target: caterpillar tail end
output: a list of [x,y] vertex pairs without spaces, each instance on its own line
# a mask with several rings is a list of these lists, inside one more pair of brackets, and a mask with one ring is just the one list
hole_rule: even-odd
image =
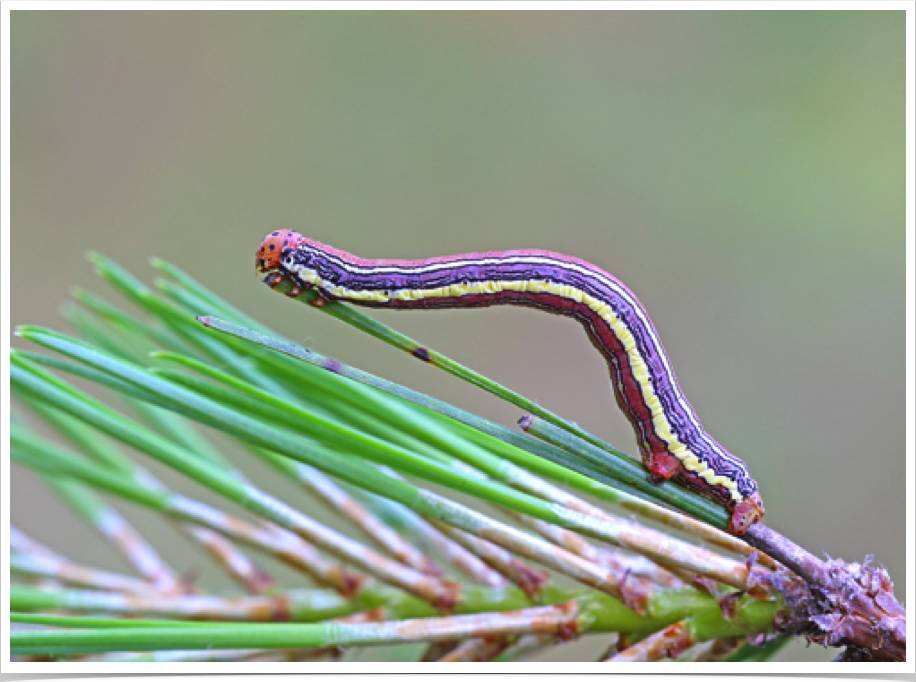
[[751,525],[763,519],[765,510],[761,499],[759,493],[755,491],[752,495],[746,497],[732,509],[732,514],[727,528],[727,532],[733,535],[739,536],[744,534]]

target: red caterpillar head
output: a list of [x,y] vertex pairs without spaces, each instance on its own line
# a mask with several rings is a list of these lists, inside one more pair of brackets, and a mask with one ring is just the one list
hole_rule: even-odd
[[256,272],[259,274],[274,271],[279,268],[284,251],[296,248],[305,238],[297,232],[290,230],[279,230],[271,233],[263,240],[256,254]]

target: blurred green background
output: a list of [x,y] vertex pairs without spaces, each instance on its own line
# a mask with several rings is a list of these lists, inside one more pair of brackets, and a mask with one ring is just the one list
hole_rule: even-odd
[[[639,295],[662,336],[685,391],[711,434],[749,463],[760,484],[770,524],[816,553],[860,561],[867,552],[887,567],[905,600],[904,297],[904,12],[13,12],[11,24],[12,322],[61,326],[57,308],[74,284],[114,297],[94,276],[83,255],[98,250],[152,282],[151,255],[169,259],[279,331],[318,350],[511,425],[519,412],[339,323],[270,292],[253,275],[254,252],[265,233],[284,226],[365,257],[414,258],[466,251],[541,247],[587,258],[617,275]],[[525,309],[372,314],[635,453],[633,434],[615,406],[603,362],[574,322]],[[32,478],[14,470],[11,517],[23,530],[84,562],[126,570],[119,558],[67,514]],[[207,563],[178,543],[164,552],[179,570],[202,570]],[[798,643],[783,651],[782,660],[827,660],[836,653]],[[559,652],[572,658],[590,655],[580,645]]]

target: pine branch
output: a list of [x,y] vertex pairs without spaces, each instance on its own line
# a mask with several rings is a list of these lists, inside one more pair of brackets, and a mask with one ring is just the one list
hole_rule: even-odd
[[[615,633],[612,660],[766,661],[793,635],[847,649],[841,660],[901,660],[905,654],[905,613],[893,597],[889,576],[879,567],[820,560],[761,523],[739,539],[722,532],[728,517],[718,505],[676,485],[652,486],[638,461],[510,390],[342,304],[319,309],[528,411],[521,433],[282,340],[171,264],[153,262],[168,278],[151,289],[107,258],[92,255],[97,271],[139,310],[140,316],[81,290],[63,311],[80,338],[37,327],[22,327],[17,333],[54,354],[12,350],[10,378],[15,399],[72,447],[41,437],[16,416],[10,432],[11,458],[36,476],[125,554],[136,576],[113,573],[74,562],[12,529],[12,621],[42,629],[13,631],[10,647],[19,660],[58,658],[109,661],[340,659],[345,647],[424,643],[416,655],[430,661],[515,660],[585,633]],[[199,584],[192,593],[137,535],[112,530],[106,496],[145,508],[192,539],[244,592],[213,594]],[[253,480],[206,435],[209,428],[229,436],[249,458],[299,486],[312,505],[321,506],[351,532],[337,531]],[[219,507],[174,491],[134,458],[150,457],[217,497]],[[263,568],[257,555],[290,566],[313,586],[289,590]],[[104,388],[111,400],[101,401],[60,377],[61,371]]]

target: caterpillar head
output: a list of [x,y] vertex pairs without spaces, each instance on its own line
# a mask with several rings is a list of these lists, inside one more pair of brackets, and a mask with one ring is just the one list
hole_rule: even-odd
[[292,230],[279,230],[271,233],[263,240],[256,254],[256,270],[257,274],[269,273],[278,270],[281,265],[281,259],[292,250],[297,248],[305,239],[301,234]]

